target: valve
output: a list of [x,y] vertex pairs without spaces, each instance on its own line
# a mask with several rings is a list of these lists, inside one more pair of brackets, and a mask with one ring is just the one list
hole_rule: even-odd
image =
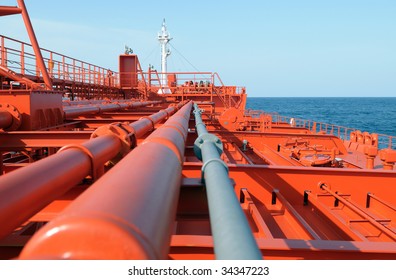
[[364,152],[366,156],[367,159],[366,164],[366,168],[369,169],[374,169],[374,160],[378,153],[378,151],[377,147],[373,146],[366,146],[364,150]]
[[380,158],[383,162],[383,166],[385,170],[393,170],[393,167],[396,162],[396,151],[391,149],[382,149],[384,150],[380,150],[379,153]]
[[242,142],[242,151],[247,151],[248,140],[244,139]]

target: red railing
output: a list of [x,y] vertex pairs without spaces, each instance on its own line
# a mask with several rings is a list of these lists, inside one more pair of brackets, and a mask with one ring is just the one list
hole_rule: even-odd
[[[328,124],[323,122],[319,122],[286,116],[282,116],[277,113],[270,112],[270,113],[258,110],[249,110],[248,112],[251,116],[258,115],[263,113],[268,114],[272,116],[272,121],[277,124],[286,123],[290,124],[293,120],[295,127],[299,127],[306,128],[315,133],[322,132],[336,136],[343,140],[350,140],[350,136],[351,132],[357,131],[359,129],[341,126],[332,124]],[[391,136],[383,134],[378,134],[378,148],[385,148],[396,149],[396,136]],[[370,133],[375,133],[374,131]]]
[[[105,68],[66,56],[56,52],[41,48],[42,55],[49,74],[55,83],[57,81],[66,81],[104,86],[118,87],[119,81],[119,77],[118,73]],[[33,50],[32,45],[24,42],[0,35],[0,65],[9,69],[18,74],[28,77],[41,78],[42,76],[36,62],[36,57]]]
[[[229,86],[225,86],[220,77],[217,73],[207,72],[169,72],[165,73],[154,71],[150,71],[148,72],[143,72],[144,80],[148,82],[148,87],[155,91],[155,89],[160,89],[161,87],[165,87],[170,89],[172,93],[179,93],[187,90],[188,88],[190,93],[200,93],[205,90],[210,89],[216,88],[220,93],[225,94],[241,94],[246,89],[243,87]],[[167,76],[166,81],[167,79],[168,84],[164,85],[162,81],[163,73]]]
[[[230,86],[225,86],[220,77],[216,72],[171,72],[163,73],[149,70],[148,72],[143,72],[142,75],[147,83],[145,85],[150,92],[160,92],[161,88],[166,93],[170,93],[181,96],[207,94],[211,96],[210,100],[212,101],[212,97],[216,96],[221,100],[225,107],[232,107],[239,103],[241,98],[232,98],[246,92],[244,87]],[[166,79],[162,76],[166,74]],[[165,80],[167,84],[163,84]]]
[[[162,88],[166,87],[174,94],[195,94],[210,93],[219,97],[226,106],[234,106],[236,101],[231,97],[245,92],[245,87],[225,86],[220,77],[217,73],[207,72],[177,72],[159,73],[156,71],[143,72],[139,64],[138,73],[121,73],[124,75],[136,75],[136,82],[134,88],[153,92],[157,92]],[[69,81],[74,83],[89,84],[97,86],[119,87],[120,74],[105,68],[76,59],[47,49],[41,48],[44,63],[54,84],[61,83]],[[0,65],[5,68],[9,69],[20,75],[35,81],[43,77],[36,62],[36,57],[32,45],[24,42],[0,35]],[[168,85],[162,84],[163,74],[167,76]]]

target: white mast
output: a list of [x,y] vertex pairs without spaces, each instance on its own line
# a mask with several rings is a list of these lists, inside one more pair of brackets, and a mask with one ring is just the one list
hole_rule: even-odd
[[161,79],[161,84],[164,89],[164,87],[168,87],[167,82],[167,74],[166,76],[167,68],[167,58],[171,53],[170,49],[167,49],[167,45],[170,40],[171,40],[170,35],[167,30],[164,18],[162,25],[161,31],[158,35],[158,39],[161,45],[161,74],[162,72]]

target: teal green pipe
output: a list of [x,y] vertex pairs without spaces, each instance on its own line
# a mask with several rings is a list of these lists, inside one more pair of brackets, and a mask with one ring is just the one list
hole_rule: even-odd
[[194,145],[194,150],[198,153],[197,155],[203,162],[203,177],[207,193],[210,221],[216,258],[222,260],[262,259],[262,255],[258,247],[248,222],[234,191],[232,183],[228,175],[228,170],[227,166],[220,158],[222,148],[221,141],[214,135],[208,133],[201,117],[201,112],[197,104],[194,104],[194,113],[198,137]]

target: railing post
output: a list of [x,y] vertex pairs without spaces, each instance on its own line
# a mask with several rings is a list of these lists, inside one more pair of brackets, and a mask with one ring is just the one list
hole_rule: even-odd
[[3,36],[1,36],[1,66],[6,67],[6,53],[5,44],[5,40]]
[[85,80],[86,76],[85,78],[86,73],[85,72],[84,64],[85,63],[81,62],[81,66],[82,78],[82,83],[85,83]]
[[25,54],[24,43],[21,43],[21,54],[20,58],[21,68],[21,74],[24,75],[25,73]]
[[88,83],[91,84],[92,83],[91,80],[91,75],[92,74],[91,70],[92,72],[91,68],[91,64],[89,64],[88,67]]
[[72,62],[73,64],[73,79],[71,80],[76,81],[76,63],[74,62],[76,62],[74,58]]
[[53,52],[51,50],[50,55],[50,60],[48,62],[49,73],[52,78],[53,78],[54,66],[53,56]]
[[66,72],[65,65],[65,58],[66,57],[62,56],[62,75],[64,80],[66,76],[65,73]]

